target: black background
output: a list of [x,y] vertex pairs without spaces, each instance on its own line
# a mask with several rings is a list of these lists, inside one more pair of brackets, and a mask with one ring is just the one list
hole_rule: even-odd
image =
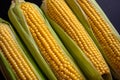
[[120,35],[120,0],[96,0],[106,14],[110,20],[113,24],[116,29],[117,29]]
[[[96,0],[106,14],[114,26],[118,31],[120,34],[120,8],[119,10],[120,6],[120,0]],[[0,17],[4,19],[9,21],[7,14],[7,12],[11,3],[11,0],[0,0]],[[26,0],[26,1],[32,2],[38,5],[39,7],[40,5],[42,1],[43,0]],[[0,72],[1,77],[0,75],[0,80],[4,80]]]
[[[8,10],[12,0],[0,0],[0,17],[6,20],[9,20],[7,14]],[[24,0],[27,1],[32,2],[38,5],[39,7],[42,2],[42,0]]]

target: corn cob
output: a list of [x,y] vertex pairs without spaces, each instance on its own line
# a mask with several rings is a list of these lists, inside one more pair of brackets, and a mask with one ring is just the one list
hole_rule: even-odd
[[74,40],[78,46],[82,49],[85,54],[90,60],[97,70],[101,75],[105,75],[110,74],[109,68],[108,67],[101,54],[87,32],[86,32],[84,28],[81,24],[77,19],[70,9],[66,4],[64,0],[45,0],[43,3],[44,6],[42,6],[45,13],[53,20],[59,25],[60,25],[61,28]]
[[10,25],[5,22],[4,21],[0,19],[0,52],[2,53],[0,53],[2,56],[3,54],[5,58],[10,65],[10,67],[14,70],[12,71],[16,74],[17,78],[15,78],[21,80],[32,79],[36,80],[40,79],[43,80],[41,75],[39,75],[34,66],[36,66],[31,64],[35,64],[33,62],[29,61],[30,60],[30,56],[28,60],[28,57],[25,55],[25,51],[23,51],[23,50],[17,41],[18,41],[15,36],[13,32],[11,30],[13,29],[10,29]]
[[[64,79],[68,79],[66,80],[71,79],[76,80],[78,79],[83,80],[82,77],[81,79],[79,74],[74,68],[66,57],[63,52],[54,39],[50,33],[48,29],[44,23],[44,21],[39,21],[43,19],[40,18],[42,17],[38,15],[40,14],[35,13],[37,12],[31,4],[27,3],[23,3],[22,5],[21,3],[21,9],[22,9],[27,22],[29,27],[30,27],[30,31],[33,37],[38,45],[39,48],[42,54],[48,63],[51,67],[53,71],[58,78],[59,80]],[[39,23],[36,23],[37,22]]]
[[[105,16],[101,13],[100,12],[100,8],[97,7],[97,9],[95,5],[97,5],[94,3],[96,3],[95,1],[83,0],[76,0],[78,4],[79,4],[82,9],[86,14],[88,18],[88,20],[90,24],[94,34],[98,40],[104,52],[103,54],[105,57],[107,61],[107,62],[110,66],[114,73],[113,72],[113,76],[115,74],[117,76],[120,76],[120,58],[119,60],[120,54],[120,38],[119,34],[115,31],[115,29],[111,27],[111,24],[109,24],[110,22],[102,16]],[[120,77],[118,77],[119,80]]]
[[24,42],[27,47],[31,53],[31,54],[37,63],[39,67],[40,67],[43,72],[47,77],[49,80],[57,80],[57,79],[53,73],[49,66],[46,62],[42,55],[41,54],[34,40],[33,39],[33,38],[28,28],[27,24],[23,15],[23,12],[21,10],[20,5],[19,3],[25,2],[23,1],[20,2],[17,0],[15,0],[16,2],[13,1],[8,11],[8,15],[10,20],[13,24],[15,26],[13,26],[17,31],[21,38]]
[[84,75],[86,75],[86,78],[89,80],[103,80],[101,76],[96,70],[89,60],[88,59],[84,54],[83,52],[75,43],[61,28],[61,27],[48,17],[47,17],[53,28],[57,33],[64,45],[68,47],[66,47],[67,49],[75,60],[76,60],[76,62],[81,70],[83,71]]
[[[36,6],[32,3],[26,2],[23,2],[19,3],[19,11],[21,11],[21,13],[24,17],[25,23],[24,21],[24,25],[26,22],[27,26],[26,28],[29,30],[30,34],[28,35],[32,35],[32,36],[36,43],[42,55],[48,64],[58,80],[85,80],[85,79],[79,70],[74,63],[66,54],[62,48],[58,43],[54,37],[52,33],[49,29],[47,24],[46,21],[42,15],[41,11],[40,13],[39,11],[40,11],[37,6]],[[44,71],[46,71],[45,68]],[[48,71],[47,75],[49,73]],[[17,28],[19,27],[18,25]],[[22,34],[21,36],[23,36]]]

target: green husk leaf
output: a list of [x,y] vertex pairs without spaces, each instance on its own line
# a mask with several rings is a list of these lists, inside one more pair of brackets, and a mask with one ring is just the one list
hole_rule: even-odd
[[25,44],[28,48],[31,53],[31,54],[34,58],[37,63],[46,76],[51,80],[57,80],[55,76],[50,68],[42,56],[34,40],[33,39],[33,38],[30,32],[29,31],[27,24],[23,15],[20,8],[20,2],[19,4],[15,4],[13,3],[10,8],[8,13],[9,17],[15,28],[24,42]]

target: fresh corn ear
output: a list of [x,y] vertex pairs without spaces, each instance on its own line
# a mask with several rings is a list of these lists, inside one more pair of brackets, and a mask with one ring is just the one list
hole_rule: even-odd
[[[120,38],[119,34],[115,29],[107,18],[104,13],[100,8],[96,2],[97,1],[92,0],[94,1],[86,0],[75,0],[77,4],[82,9],[86,15],[88,19],[89,25],[90,23],[91,29],[92,29],[94,34],[96,38],[100,44],[100,47],[101,45],[103,52],[104,50],[103,55],[105,58],[110,67],[112,72],[113,72],[113,74],[116,78],[120,79]],[[80,15],[79,13],[77,17],[81,16]],[[76,13],[78,13],[77,11]],[[80,21],[80,18],[79,19]]]
[[[17,2],[16,6],[12,8],[12,12],[10,9],[9,13],[9,17],[14,26],[19,33],[21,37],[26,44],[29,49],[30,50],[31,50],[32,55],[36,54],[42,55],[46,62],[43,64],[41,64],[43,60],[37,60],[37,62],[42,69],[43,71],[50,80],[86,80],[79,69],[78,68],[74,62],[71,56],[67,53],[64,53],[68,51],[64,51],[63,46],[59,39],[58,38],[55,33],[50,26],[47,21],[41,10],[35,4],[28,2]],[[36,49],[39,49],[40,52],[38,53],[32,52],[33,50],[36,51]],[[47,69],[43,66],[48,65],[49,68]],[[28,46],[34,46],[32,45],[36,46],[31,49],[32,48]],[[34,58],[38,57],[35,55]],[[30,42],[28,39],[28,38],[31,40]],[[27,37],[26,39],[23,38]]]
[[75,58],[76,62],[82,71],[83,71],[84,75],[86,75],[86,78],[89,80],[103,80],[99,73],[98,73],[94,67],[88,59],[84,54],[83,52],[75,43],[62,29],[63,28],[59,28],[61,27],[52,20],[48,17],[47,17],[53,28],[56,32],[63,42],[64,45],[68,47],[67,48],[71,55]]
[[[25,53],[25,51],[17,38],[15,37],[17,37],[13,31],[11,27],[10,29],[11,26],[8,23],[1,19],[0,20],[0,54],[1,62],[2,64],[3,62],[4,67],[1,63],[1,68],[2,69],[3,66],[3,70],[2,72],[4,73],[5,70],[5,73],[6,78],[12,78],[12,80],[27,80],[25,79],[31,80],[29,79],[38,80],[44,80],[43,76],[40,74],[38,73],[40,73],[35,64],[32,60],[30,56],[27,55],[27,53]],[[9,75],[13,77],[8,77]],[[9,72],[8,73],[8,75],[7,75],[7,71]],[[5,69],[6,70],[7,70],[6,72]]]
[[[13,26],[16,30],[20,36],[21,38],[24,42],[27,47],[31,53],[31,54],[37,63],[39,67],[40,67],[43,72],[47,77],[49,80],[57,80],[57,79],[53,73],[49,66],[46,62],[42,55],[41,54],[34,40],[33,39],[33,38],[30,32],[27,24],[25,18],[21,9],[21,3],[24,3],[24,1],[19,2],[18,0],[15,0],[16,2],[13,1],[9,9],[8,14],[10,21],[12,22],[14,26]],[[37,8],[34,4],[35,8],[36,10]]]
[[[96,46],[95,44],[87,32],[79,21],[68,6],[65,2],[64,0],[44,0],[43,5],[42,3],[42,7],[44,11],[46,14],[47,15],[54,21],[68,34],[71,39],[75,41],[75,42],[84,53],[89,59],[92,63],[96,69],[101,75],[101,76],[105,75],[106,76],[111,77],[110,75],[110,71],[106,63],[99,50]],[[58,36],[62,36],[64,35],[60,35]],[[110,80],[112,79],[110,78],[109,78]],[[66,47],[68,47],[67,45]],[[87,74],[86,76],[88,76]],[[90,78],[89,76],[88,78]]]

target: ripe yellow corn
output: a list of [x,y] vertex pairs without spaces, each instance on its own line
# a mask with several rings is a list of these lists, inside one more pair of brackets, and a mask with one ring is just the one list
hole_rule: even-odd
[[106,56],[106,60],[107,59],[109,64],[113,70],[119,74],[120,77],[120,42],[113,33],[112,30],[109,25],[103,18],[95,7],[94,4],[93,6],[89,0],[77,0],[78,3],[83,10],[86,14],[88,18],[88,20],[90,23],[92,29],[95,35],[102,47],[105,53],[103,54]]
[[38,80],[38,79],[32,68],[30,66],[28,62],[24,56],[23,55],[22,56],[23,52],[18,44],[10,29],[8,25],[3,23],[0,23],[0,52],[2,52],[10,64],[13,70],[17,76],[18,79],[22,80],[26,80],[26,79],[30,80],[30,79],[34,80]]
[[21,8],[24,15],[27,23],[29,27],[31,33],[41,52],[41,53],[50,66],[52,70],[58,79],[59,80],[84,80],[77,68],[73,65],[69,58],[67,57],[62,49],[56,41],[49,30],[45,21],[44,19],[43,21],[43,16],[40,15],[38,11],[31,3],[25,2],[26,3],[21,3]]
[[44,1],[44,5],[43,7],[45,8],[43,8],[46,14],[59,25],[76,43],[83,51],[93,64],[97,70],[101,75],[105,75],[110,73],[109,69],[100,52],[97,48],[95,44],[92,40],[89,35],[81,24],[77,19],[70,9],[66,4],[64,0],[46,0]]

